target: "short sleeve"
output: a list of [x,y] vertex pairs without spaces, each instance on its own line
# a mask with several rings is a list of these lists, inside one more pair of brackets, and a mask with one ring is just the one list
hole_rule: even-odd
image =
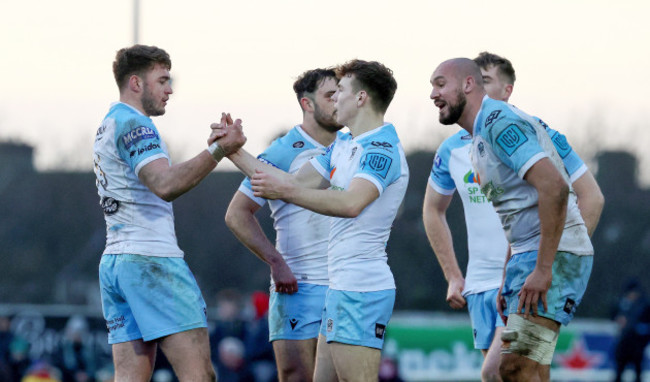
[[439,193],[445,195],[449,195],[453,194],[456,188],[455,184],[449,170],[449,163],[451,151],[444,141],[435,154],[431,171],[428,183]]
[[534,127],[524,120],[507,118],[499,121],[492,125],[490,129],[486,131],[488,141],[492,147],[494,152],[501,161],[517,173],[522,178],[530,167],[539,160],[547,156],[543,149],[539,143]]
[[354,176],[364,178],[378,186],[380,193],[387,187],[401,176],[401,158],[399,150],[396,148],[393,150],[384,150],[370,146],[364,153],[361,158],[359,169]]
[[330,179],[330,174],[332,170],[331,165],[331,158],[334,147],[336,143],[336,139],[326,150],[322,155],[316,156],[309,161],[316,170],[320,173],[322,177],[328,180]]
[[144,165],[156,159],[169,157],[163,148],[162,141],[156,128],[153,124],[150,119],[143,116],[139,116],[123,121],[119,122],[116,131],[116,145],[120,156],[134,171],[137,174]]

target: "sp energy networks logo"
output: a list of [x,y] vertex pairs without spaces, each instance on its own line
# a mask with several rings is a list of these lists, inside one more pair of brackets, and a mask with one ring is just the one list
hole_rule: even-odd
[[464,183],[467,184],[480,184],[480,180],[478,176],[471,170],[469,170],[465,175],[463,179]]
[[480,184],[480,179],[479,175],[471,170],[469,170],[463,178],[464,183],[467,190],[469,201],[471,203],[479,204],[488,202],[487,198],[482,192],[479,186]]

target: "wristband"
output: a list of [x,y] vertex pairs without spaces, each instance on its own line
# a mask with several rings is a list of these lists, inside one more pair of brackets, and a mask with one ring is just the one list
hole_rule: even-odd
[[225,152],[223,148],[215,141],[207,148],[208,151],[217,162],[218,162],[225,157]]

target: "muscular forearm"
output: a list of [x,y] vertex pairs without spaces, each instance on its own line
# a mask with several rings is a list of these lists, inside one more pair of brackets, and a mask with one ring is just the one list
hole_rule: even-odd
[[159,159],[145,166],[140,172],[140,178],[149,189],[162,199],[166,201],[171,201],[193,188],[211,172],[216,167],[217,163],[208,151],[206,149],[190,160],[175,165],[169,166],[166,159]]
[[258,221],[253,214],[241,210],[233,211],[229,209],[226,215],[226,223],[229,228],[238,239],[242,243],[261,260],[270,265],[283,261],[281,254],[276,249],[272,243],[268,239],[264,233]]
[[339,191],[329,189],[325,190],[311,189],[297,186],[284,200],[323,215],[348,218],[353,218],[359,215],[365,206],[359,200],[354,193],[347,191]]
[[441,267],[446,280],[450,281],[451,279],[463,277],[453,248],[453,242],[450,230],[445,217],[433,212],[427,211],[426,206],[423,215],[423,220],[427,237],[432,248]]
[[232,161],[238,169],[248,177],[252,177],[255,173],[256,170],[263,171],[276,175],[279,173],[284,173],[284,172],[268,164],[262,162],[249,153],[243,149],[239,149],[238,151],[228,156],[228,159]]
[[539,192],[539,203],[538,207],[540,224],[540,242],[537,262],[537,266],[546,270],[550,270],[552,266],[555,256],[563,231],[566,218],[567,202],[569,189],[567,185],[562,182],[562,185],[547,189]]

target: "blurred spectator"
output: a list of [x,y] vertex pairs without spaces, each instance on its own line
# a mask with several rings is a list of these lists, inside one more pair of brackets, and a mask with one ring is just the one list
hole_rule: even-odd
[[243,342],[239,339],[235,337],[225,337],[218,343],[217,350],[217,360],[216,364],[217,378],[218,382],[255,382],[255,379],[251,371],[247,368],[244,355],[245,351]]
[[379,375],[378,382],[400,382],[404,381],[399,377],[399,369],[396,361],[392,358],[386,357],[382,357],[379,368]]
[[30,343],[20,337],[14,336],[9,347],[9,365],[13,382],[20,382],[22,377],[26,372],[31,363],[29,356]]
[[0,381],[12,381],[12,375],[10,365],[10,346],[14,336],[10,329],[11,323],[10,317],[4,316],[0,316]]
[[51,365],[47,362],[43,361],[36,361],[27,369],[25,375],[21,380],[21,382],[62,382],[61,373],[58,369]]
[[242,316],[243,306],[241,294],[237,290],[231,289],[226,289],[218,292],[216,299],[216,316],[213,329],[210,338],[213,357],[218,353],[217,346],[222,339],[228,337],[234,337],[243,341],[245,334],[245,322]]
[[174,375],[172,371],[168,369],[160,369],[155,371],[154,372],[152,378],[152,382],[173,382],[175,379]]
[[107,364],[99,369],[95,374],[95,378],[96,382],[114,382],[114,368],[112,362],[108,364]]
[[619,328],[619,336],[615,350],[616,372],[616,382],[621,381],[622,374],[628,364],[632,364],[636,374],[636,381],[641,382],[642,367],[642,363],[644,355],[644,351],[650,339],[650,305],[649,305],[642,287],[638,280],[632,278],[624,287],[623,292],[615,311],[613,317]]
[[253,308],[253,318],[247,325],[244,343],[247,363],[254,375],[257,382],[269,382],[277,380],[277,372],[272,345],[269,341],[269,326],[268,321],[269,295],[261,291],[257,291],[252,293],[250,302]]
[[74,315],[69,318],[66,324],[61,344],[61,351],[57,360],[57,365],[61,368],[63,376],[63,382],[94,382],[96,368],[93,348],[86,343],[84,339],[88,338],[89,330],[87,319],[79,315]]

